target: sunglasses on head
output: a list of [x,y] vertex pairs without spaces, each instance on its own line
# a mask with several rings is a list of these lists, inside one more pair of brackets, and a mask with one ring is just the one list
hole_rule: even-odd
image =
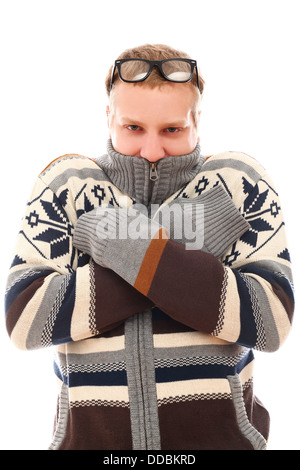
[[130,58],[126,59],[122,59],[116,60],[112,71],[110,85],[110,92],[113,85],[115,71],[117,67],[119,78],[123,81],[129,83],[135,83],[143,81],[147,79],[151,73],[154,67],[158,68],[161,74],[166,80],[177,83],[185,83],[191,81],[193,77],[194,70],[196,70],[197,84],[201,94],[197,66],[197,62],[194,60],[184,58],[168,59],[157,61],[152,61],[145,59],[137,59]]

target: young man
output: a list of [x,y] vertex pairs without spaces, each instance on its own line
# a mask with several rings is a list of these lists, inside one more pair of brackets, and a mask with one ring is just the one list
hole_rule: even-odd
[[51,449],[131,449],[168,450],[209,449],[216,450],[265,449],[269,431],[269,414],[253,392],[253,350],[276,351],[288,335],[293,314],[292,276],[281,208],[277,193],[268,175],[259,163],[245,154],[228,152],[206,158],[201,155],[198,136],[199,105],[204,83],[195,62],[185,54],[165,46],[148,45],[123,52],[105,82],[111,102],[107,110],[110,133],[107,154],[95,161],[78,155],[64,155],[53,162],[38,176],[20,231],[14,260],[9,275],[6,299],[7,328],[13,342],[24,350],[56,345],[55,371],[60,387],[58,413]]

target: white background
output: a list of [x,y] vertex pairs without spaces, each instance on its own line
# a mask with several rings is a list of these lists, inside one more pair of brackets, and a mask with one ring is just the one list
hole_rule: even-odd
[[[296,222],[298,197],[300,80],[299,55],[300,34],[299,29],[299,0],[153,0],[149,1],[57,0],[0,0],[1,81],[0,85],[1,231],[1,295],[3,299],[7,274],[13,255],[16,237],[27,198],[38,173],[53,159],[66,153],[79,153],[93,158],[105,153],[108,134],[105,115],[106,97],[103,82],[109,67],[117,56],[126,48],[146,43],[165,43],[189,53],[198,63],[206,82],[200,130],[202,153],[206,155],[227,150],[238,150],[250,154],[265,166],[275,181],[285,214],[296,287],[299,279],[299,265]],[[3,310],[0,326],[1,369],[0,398],[0,449],[46,449],[50,442],[56,403],[56,386],[52,365],[52,351],[21,352],[9,342],[5,331]],[[300,449],[299,422],[299,367],[297,343],[299,321],[297,309],[293,330],[283,347],[276,353],[257,353],[255,387],[256,393],[271,413],[271,431],[269,449]]]

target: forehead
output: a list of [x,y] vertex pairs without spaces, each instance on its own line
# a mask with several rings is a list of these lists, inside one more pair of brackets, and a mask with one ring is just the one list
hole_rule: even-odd
[[151,87],[146,85],[119,82],[114,89],[111,98],[111,104],[114,113],[121,117],[122,115],[130,117],[131,116],[141,119],[150,119],[155,118],[161,120],[165,119],[169,120],[173,116],[184,118],[187,117],[195,106],[195,95],[191,85],[183,83],[178,84],[174,83],[167,83],[162,86]]

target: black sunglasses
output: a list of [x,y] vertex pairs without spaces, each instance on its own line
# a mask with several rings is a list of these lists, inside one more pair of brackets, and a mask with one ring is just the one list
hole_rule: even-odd
[[112,88],[116,68],[117,68],[120,79],[125,82],[132,83],[140,82],[146,80],[153,70],[154,66],[158,68],[162,76],[169,81],[179,83],[185,83],[191,81],[193,77],[194,70],[196,69],[197,85],[201,94],[197,65],[197,61],[184,58],[168,59],[157,61],[152,61],[145,59],[137,59],[129,58],[127,59],[122,59],[116,60],[112,71],[110,85],[110,92]]

